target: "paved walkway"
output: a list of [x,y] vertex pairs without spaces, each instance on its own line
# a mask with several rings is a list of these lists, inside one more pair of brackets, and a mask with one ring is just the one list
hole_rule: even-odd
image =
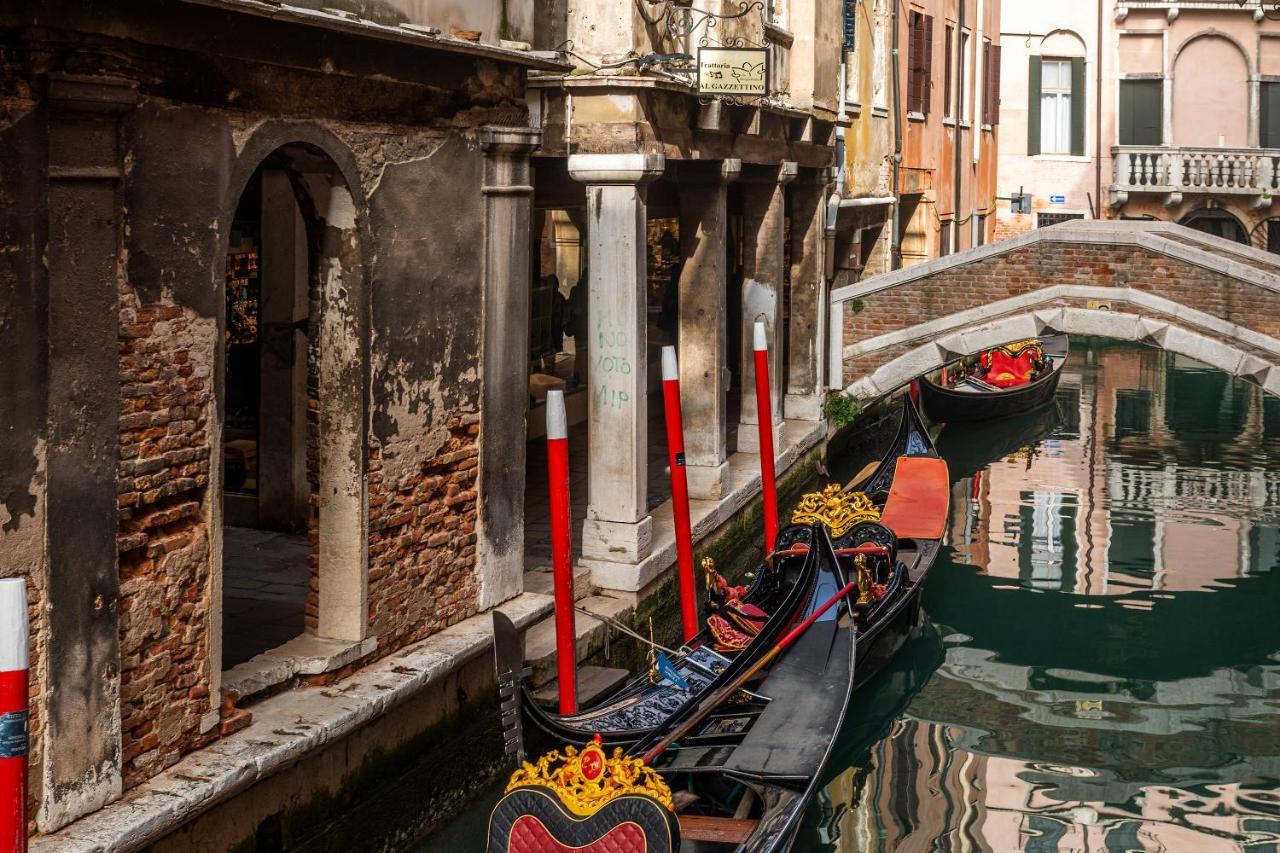
[[306,536],[239,527],[226,526],[224,530],[223,551],[223,669],[228,670],[260,653],[279,646],[304,632],[304,612],[309,582],[308,558],[313,547]]

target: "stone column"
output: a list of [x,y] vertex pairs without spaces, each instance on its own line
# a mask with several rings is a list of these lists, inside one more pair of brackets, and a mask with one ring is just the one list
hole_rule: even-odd
[[823,352],[825,323],[824,226],[827,184],[823,170],[805,169],[802,177],[789,188],[791,225],[790,307],[788,344],[789,350],[784,413],[787,418],[814,421],[821,420]]
[[486,155],[483,192],[485,199],[485,237],[483,373],[479,468],[478,564],[481,568],[480,608],[490,608],[523,592],[524,552],[524,505],[528,395],[528,356],[531,265],[530,238],[533,190],[529,153],[541,143],[539,129],[488,127],[481,131],[481,143]]
[[588,510],[583,530],[582,553],[584,565],[608,571],[612,566],[599,564],[638,563],[650,553],[652,521],[647,508],[647,398],[646,211],[644,185],[663,173],[664,162],[662,155],[621,155],[589,154],[570,156],[568,166],[572,178],[587,185],[588,256],[589,424]]
[[682,162],[679,171],[681,255],[684,261],[679,282],[679,319],[678,344],[682,405],[689,495],[695,499],[717,500],[725,495],[728,480],[727,443],[727,398],[730,373],[727,366],[727,276],[726,263],[727,184],[739,175],[741,160],[729,159],[718,162]]
[[775,167],[753,167],[742,171],[743,241],[742,346],[741,358],[742,396],[738,449],[747,452],[759,452],[755,400],[755,376],[752,346],[754,322],[764,320],[769,343],[771,403],[774,421],[774,444],[780,443],[783,436],[782,310],[785,207],[785,186],[798,175],[796,162],[786,161]]
[[122,246],[120,115],[136,106],[136,84],[113,78],[50,75],[48,87],[48,384],[47,511],[49,630],[44,666],[48,675],[41,803],[38,821],[41,831],[53,831],[121,796],[121,744],[117,474],[119,451],[119,268]]

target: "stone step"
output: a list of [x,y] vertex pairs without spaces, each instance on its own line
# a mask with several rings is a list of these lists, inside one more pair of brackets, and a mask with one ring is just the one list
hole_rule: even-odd
[[[550,683],[556,676],[555,616],[551,615],[531,627],[525,635],[525,656],[527,665],[532,669],[532,684],[536,689]],[[604,648],[607,625],[582,613],[575,613],[576,657],[580,661]],[[626,623],[634,610],[634,604],[621,599],[599,595],[591,595],[580,601],[578,605],[590,611]]]
[[[545,565],[539,565],[526,571],[524,577],[524,591],[554,596],[552,567],[549,563]],[[590,568],[574,565],[574,594],[575,600],[580,602],[593,592]]]
[[[579,668],[577,674],[577,701],[580,707],[588,706],[608,696],[619,689],[632,674],[624,669],[587,665]],[[557,677],[532,693],[536,702],[544,706],[555,707],[558,703],[558,679]]]

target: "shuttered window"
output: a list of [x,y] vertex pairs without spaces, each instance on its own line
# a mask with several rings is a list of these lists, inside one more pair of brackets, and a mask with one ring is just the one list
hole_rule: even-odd
[[932,34],[933,18],[920,12],[912,10],[909,14],[908,45],[908,75],[907,110],[911,112],[927,115],[930,108],[930,84],[932,60]]
[[1270,82],[1262,82],[1260,86],[1260,147],[1267,148],[1280,148],[1280,83]]
[[1162,113],[1163,81],[1159,79],[1142,79],[1138,80],[1121,80],[1119,91],[1119,145],[1162,145]]
[[847,53],[855,50],[856,44],[856,28],[857,0],[844,0],[843,7],[843,25],[844,29],[843,46],[843,51]]
[[1031,56],[1029,70],[1028,147],[1028,154],[1069,154],[1079,156],[1084,155],[1085,93],[1084,58],[1056,59]]
[[943,97],[944,109],[943,113],[944,117],[950,117],[953,113],[951,92],[952,92],[953,38],[953,28],[949,25],[944,28],[944,90]]
[[992,126],[999,125],[1000,85],[1000,66],[1001,46],[989,43],[984,44],[984,71],[985,77],[983,107],[983,124]]

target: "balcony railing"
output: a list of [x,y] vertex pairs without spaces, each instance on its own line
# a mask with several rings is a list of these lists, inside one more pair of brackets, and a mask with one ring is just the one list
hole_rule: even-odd
[[1192,193],[1248,195],[1264,197],[1280,192],[1280,149],[1246,148],[1242,149],[1147,146],[1116,146],[1112,148],[1114,166],[1113,203],[1116,195],[1133,192],[1164,193],[1178,197],[1169,199],[1171,204],[1179,201],[1182,194]]

